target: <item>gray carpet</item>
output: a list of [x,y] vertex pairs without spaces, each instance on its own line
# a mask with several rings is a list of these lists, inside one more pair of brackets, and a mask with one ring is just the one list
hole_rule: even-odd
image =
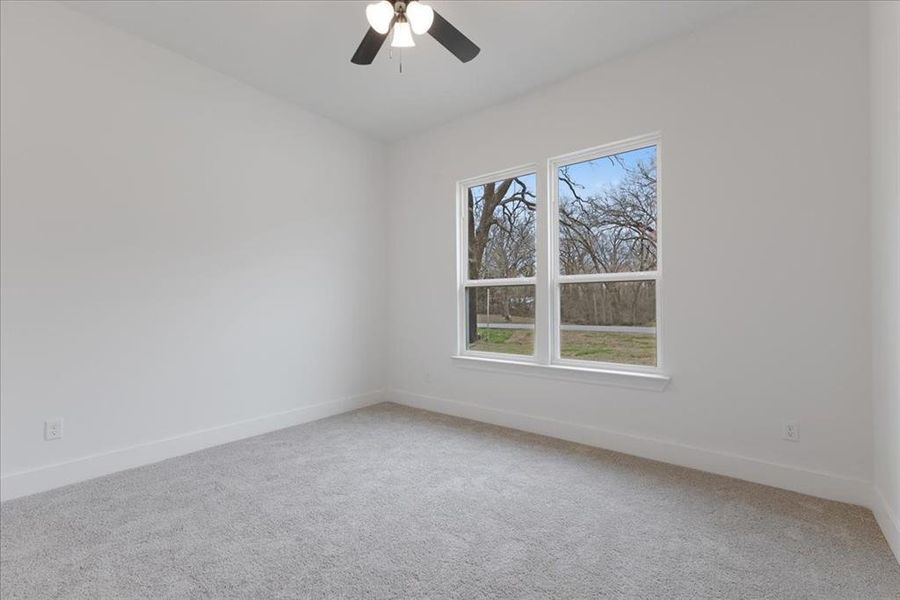
[[380,405],[3,504],[0,543],[0,590],[3,598],[331,598],[632,598],[636,599],[771,598],[900,599],[900,569],[868,510],[551,439],[387,404]]

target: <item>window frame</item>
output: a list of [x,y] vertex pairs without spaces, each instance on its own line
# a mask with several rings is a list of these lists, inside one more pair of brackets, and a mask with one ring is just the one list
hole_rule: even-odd
[[[549,306],[550,318],[550,364],[605,370],[622,370],[652,373],[661,373],[663,365],[661,313],[662,232],[661,205],[661,135],[654,133],[553,157],[548,160],[547,178],[548,182],[549,211],[548,220],[550,248]],[[652,146],[656,148],[656,215],[657,233],[656,246],[657,262],[655,271],[564,275],[560,273],[559,248],[559,189],[556,173],[560,167],[590,160],[594,160]],[[656,353],[656,365],[641,365],[572,359],[561,357],[560,330],[561,321],[560,286],[567,283],[596,283],[622,281],[653,281],[655,285]]]
[[[632,382],[644,377],[648,387],[662,391],[670,380],[664,370],[664,330],[662,316],[663,290],[662,141],[660,131],[547,158],[542,169],[531,163],[459,181],[457,187],[457,349],[455,356],[470,364],[473,359],[483,359],[490,369],[512,362],[516,372],[522,372],[521,364],[537,366],[543,372],[554,370],[556,376],[578,375],[577,380],[590,373],[610,376],[610,383],[621,382],[624,374]],[[559,189],[556,172],[559,167],[643,148],[656,147],[657,238],[656,242],[657,262],[655,271],[564,275],[560,273],[559,248]],[[656,366],[562,358],[560,352],[560,286],[567,283],[597,283],[615,281],[651,281],[655,282],[656,316]],[[467,193],[469,188],[491,182],[536,173],[535,277],[474,280],[468,279],[468,224]],[[466,289],[471,286],[535,285],[535,322],[533,355],[519,355],[469,350],[467,344]]]
[[503,170],[460,181],[457,185],[457,297],[457,355],[471,357],[530,364],[535,364],[538,350],[537,340],[535,336],[532,354],[526,355],[470,350],[467,343],[468,327],[467,319],[466,290],[473,287],[500,287],[531,286],[535,287],[535,317],[537,320],[537,288],[538,243],[540,226],[540,218],[536,206],[535,225],[535,262],[536,274],[531,277],[499,278],[491,279],[469,279],[468,212],[467,194],[470,188],[510,178],[534,175],[538,185],[536,196],[539,196],[540,170],[537,165],[532,163]]

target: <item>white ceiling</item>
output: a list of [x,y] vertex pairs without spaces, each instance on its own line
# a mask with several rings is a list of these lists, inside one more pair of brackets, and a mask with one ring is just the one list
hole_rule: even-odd
[[632,2],[622,1],[439,1],[427,2],[483,49],[480,55],[467,65],[461,63],[429,36],[417,37],[417,47],[403,52],[403,75],[398,72],[397,55],[389,61],[386,43],[372,66],[355,66],[349,61],[367,27],[364,12],[366,1],[202,0],[150,1],[69,0],[65,4],[261,89],[385,141],[394,140],[510,98],[595,65],[610,58],[687,31],[748,3],[723,1]]

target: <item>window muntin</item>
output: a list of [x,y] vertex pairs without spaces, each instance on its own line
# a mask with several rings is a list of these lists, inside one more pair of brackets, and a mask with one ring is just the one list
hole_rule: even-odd
[[[659,138],[651,135],[547,160],[548,168],[535,174],[532,167],[512,170],[459,184],[459,354],[543,365],[607,371],[661,372],[659,314],[660,264],[658,193],[659,161]],[[500,182],[518,178],[522,185],[508,184],[505,196],[489,200]],[[488,216],[505,228],[485,234],[477,227]],[[505,295],[516,298],[516,310],[500,310]],[[513,216],[502,211],[513,203],[521,210]],[[487,301],[487,290],[477,291],[473,288],[491,288],[491,301]],[[505,287],[522,287],[514,296]],[[528,314],[513,314],[526,306]],[[510,189],[520,197],[507,198]],[[483,214],[493,206],[494,214]]]

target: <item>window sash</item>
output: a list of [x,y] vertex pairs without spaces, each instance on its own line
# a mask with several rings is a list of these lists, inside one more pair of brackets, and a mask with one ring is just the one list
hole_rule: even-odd
[[[484,286],[491,286],[493,281],[500,285],[534,284],[537,276],[525,277],[482,279],[470,279],[469,274],[468,215],[467,195],[470,188],[477,187],[507,179],[534,175],[537,182],[536,203],[540,207],[540,186],[541,174],[537,164],[532,163],[515,167],[501,171],[486,174],[459,182],[457,186],[457,228],[459,265],[458,278],[461,283],[469,287]],[[541,225],[539,210],[535,210],[535,268],[539,260],[537,247]]]
[[[652,272],[636,272],[563,276],[553,285],[551,323],[551,359],[548,364],[600,370],[634,371],[648,373],[658,373],[662,372],[660,341],[660,316],[661,312],[660,291],[660,279],[657,271]],[[656,359],[656,365],[646,365],[566,358],[561,355],[561,338],[562,326],[560,293],[562,285],[568,284],[587,283],[628,282],[632,281],[652,281],[655,285],[655,301],[656,323],[655,327]],[[608,277],[608,275],[618,275],[621,277]],[[568,280],[569,277],[578,279]]]
[[[537,287],[534,283],[521,283],[522,278],[505,280],[502,281],[512,281],[516,283],[506,283],[498,285],[483,285],[479,279],[477,285],[464,286],[463,297],[466,304],[463,311],[465,320],[462,335],[466,337],[460,341],[465,355],[506,360],[513,360],[519,362],[536,363],[537,343],[534,338],[537,326],[536,321],[532,326],[532,351],[528,354],[517,354],[471,349],[468,345],[468,337],[471,325],[469,321],[470,314],[469,309],[470,305],[467,296],[467,291],[489,287],[531,287],[536,297]],[[490,329],[496,325],[496,329],[504,329],[503,324],[489,322],[485,324],[485,328]],[[535,317],[537,312],[535,299]],[[475,315],[477,320],[478,313],[476,309]],[[490,310],[490,304],[486,307]]]

